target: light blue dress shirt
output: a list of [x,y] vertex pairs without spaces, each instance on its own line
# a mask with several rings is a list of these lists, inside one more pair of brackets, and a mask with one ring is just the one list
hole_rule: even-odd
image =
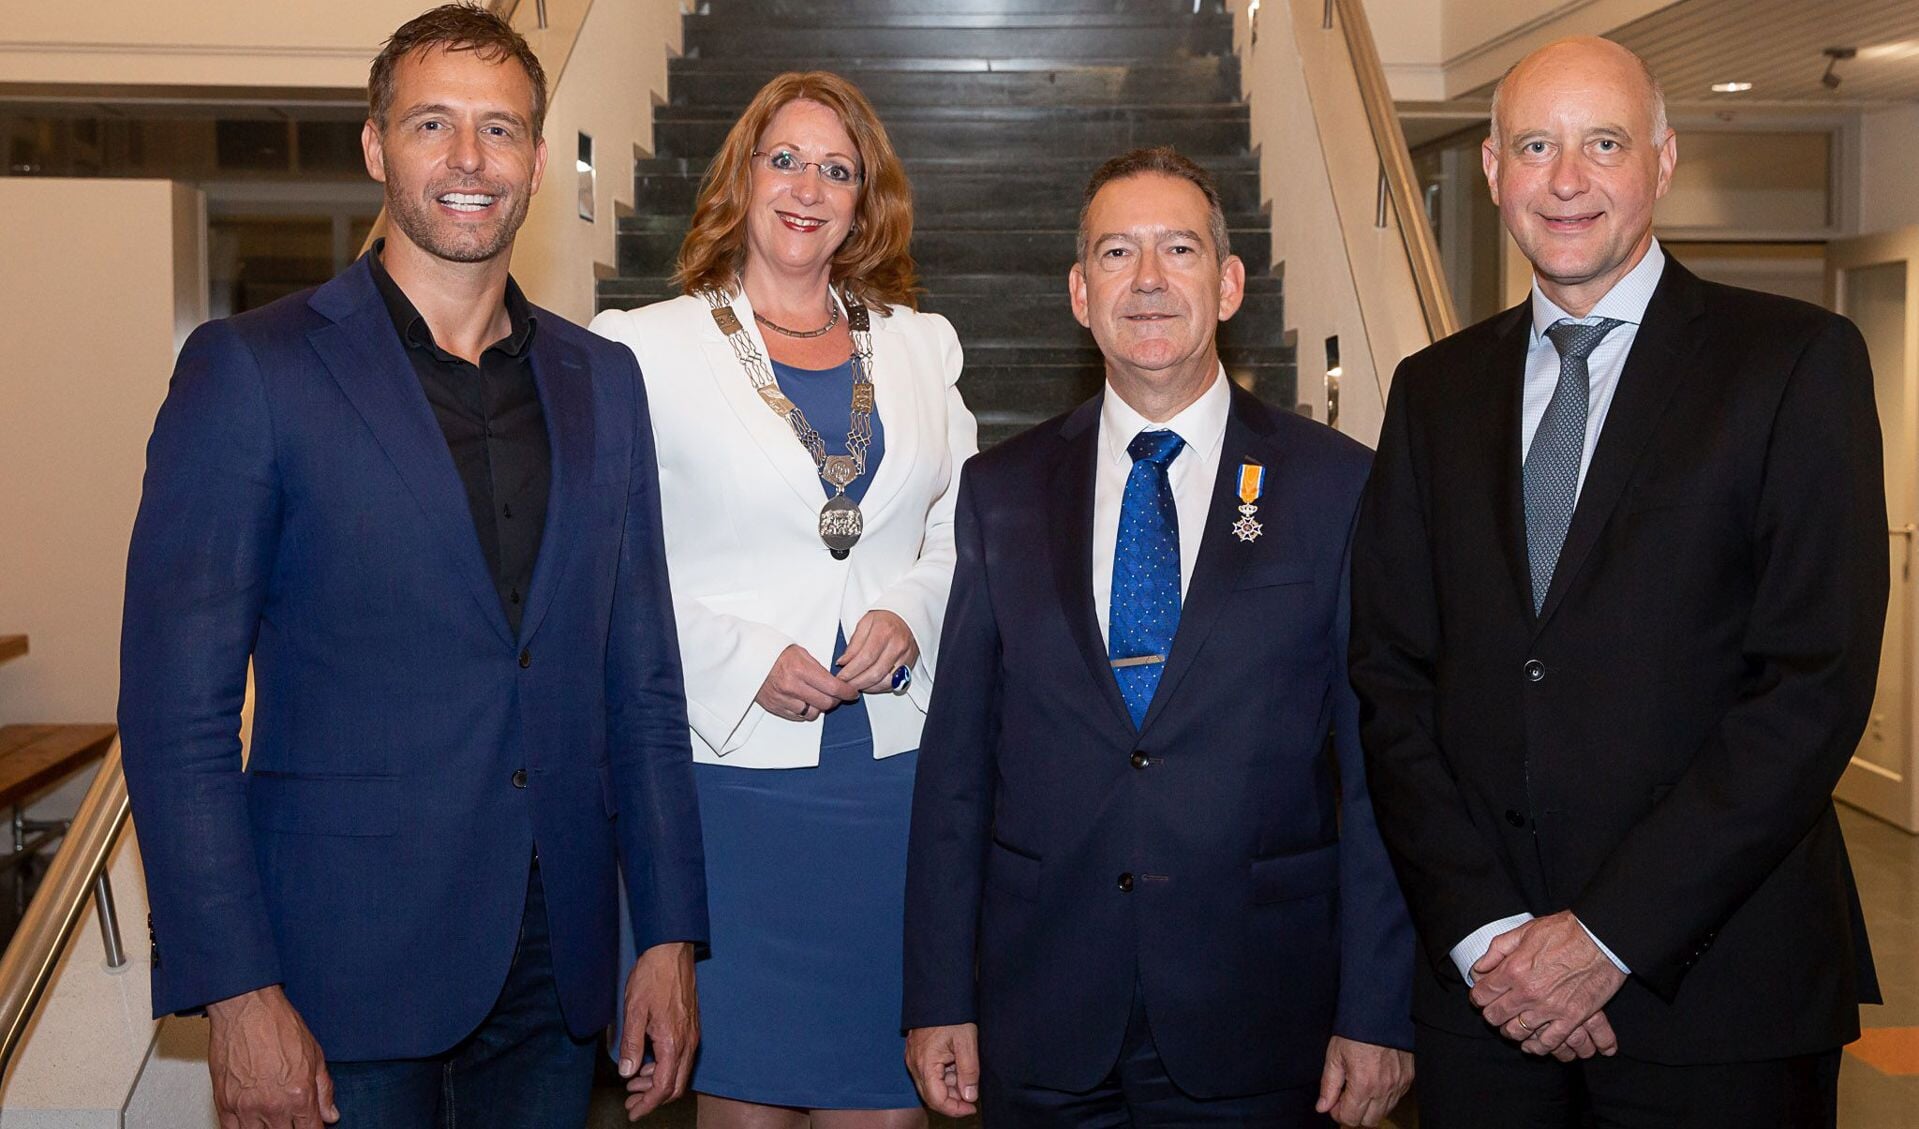
[[[1615,284],[1584,318],[1574,318],[1544,295],[1535,278],[1531,293],[1532,319],[1523,385],[1521,458],[1522,464],[1560,378],[1560,357],[1545,331],[1563,320],[1589,325],[1604,317],[1623,322],[1608,334],[1588,357],[1589,391],[1587,430],[1578,474],[1581,489],[1630,350],[1667,261],[1656,238],[1641,261]],[[1475,983],[1472,966],[1485,955],[1495,937],[1534,919],[1531,913],[1520,913],[1487,923],[1452,947],[1449,954],[1468,986]],[[1588,936],[1623,974],[1631,970],[1588,928]]]

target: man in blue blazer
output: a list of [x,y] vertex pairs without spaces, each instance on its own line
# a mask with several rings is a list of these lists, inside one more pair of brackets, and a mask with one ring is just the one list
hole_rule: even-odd
[[1073,307],[1107,357],[1104,394],[968,462],[957,503],[958,560],[919,767],[909,853],[904,1017],[910,1066],[929,1105],[952,1116],[980,1108],[987,1126],[1248,1125],[1377,1124],[1410,1083],[1412,932],[1371,811],[1357,735],[1357,703],[1346,679],[1348,542],[1369,463],[1365,449],[1322,426],[1263,404],[1225,378],[1214,347],[1218,323],[1237,311],[1244,285],[1211,176],[1168,148],[1115,157],[1088,184],[1071,284]]
[[[150,890],[154,1012],[208,1011],[214,1096],[224,1126],[404,1126],[581,1125],[598,1041],[617,995],[617,884],[622,869],[642,954],[627,981],[622,1071],[648,1083],[634,1105],[648,1109],[681,1089],[697,1037],[691,946],[706,936],[702,861],[647,405],[632,354],[528,303],[508,275],[509,252],[545,163],[539,61],[506,23],[477,8],[447,5],[401,27],[374,65],[365,140],[369,171],[384,184],[392,231],[333,282],[196,331],[185,346],[156,424],[128,568],[120,715],[127,775]],[[239,725],[250,659],[256,688],[251,751],[243,770]]]

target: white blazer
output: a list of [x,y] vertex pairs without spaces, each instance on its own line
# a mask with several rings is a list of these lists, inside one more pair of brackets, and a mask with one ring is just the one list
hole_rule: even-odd
[[[822,722],[791,722],[764,712],[753,700],[781,651],[795,642],[830,668],[837,632],[851,636],[861,618],[876,607],[896,613],[912,630],[920,655],[905,693],[869,693],[865,699],[878,758],[918,748],[955,561],[953,519],[960,465],[977,450],[977,425],[957,390],[963,351],[947,319],[898,307],[871,320],[876,411],[884,427],[885,451],[863,498],[864,535],[845,560],[834,560],[817,535],[818,512],[828,497],[813,461],[788,426],[758,395],[702,299],[685,296],[634,310],[602,312],[589,328],[634,350],[642,372],[658,451],[666,547],[696,761],[754,768],[814,767],[819,761]],[[732,304],[764,357],[766,347],[744,293]],[[823,435],[845,428],[844,419],[810,420]]]

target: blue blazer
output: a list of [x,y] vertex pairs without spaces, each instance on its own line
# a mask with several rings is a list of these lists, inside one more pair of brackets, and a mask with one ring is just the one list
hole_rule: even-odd
[[[1097,398],[968,462],[956,515],[958,559],[917,778],[908,872],[904,1026],[979,1022],[984,1056],[1008,1080],[1075,1092],[1096,1086],[1116,1064],[1136,987],[1143,992],[1155,1042],[1173,1081],[1199,1098],[1246,1094],[1317,1082],[1330,1035],[1409,1048],[1413,934],[1371,811],[1357,732],[1357,703],[1346,676],[1349,540],[1369,462],[1365,449],[1335,432],[1234,390],[1213,500],[1166,668],[1142,727],[1135,730],[1111,673],[1091,590],[1092,513],[1100,403]],[[1238,469],[1248,461],[1268,468],[1255,542],[1236,539]]]
[[[541,310],[531,358],[552,448],[548,519],[518,638],[510,634],[445,440],[363,259],[327,285],[198,329],[186,343],[155,427],[128,566],[119,717],[128,781],[152,905],[154,1013],[185,1011],[266,985],[281,983],[332,1060],[420,1057],[448,1049],[489,1013],[514,955],[535,846],[546,891],[555,977],[568,1026],[582,1036],[606,1025],[618,994],[616,864],[622,865],[639,945],[706,938],[703,867],[677,644],[664,563],[653,441],[640,374],[631,352]],[[239,723],[250,657],[256,685],[251,759],[242,772]]]

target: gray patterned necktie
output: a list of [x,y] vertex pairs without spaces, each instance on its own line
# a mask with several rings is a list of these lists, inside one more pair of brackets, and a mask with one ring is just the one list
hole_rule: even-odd
[[1523,467],[1525,519],[1534,611],[1537,615],[1543,605],[1577,501],[1580,469],[1588,421],[1590,391],[1588,357],[1610,331],[1624,323],[1618,320],[1602,318],[1590,325],[1562,320],[1545,331],[1561,357],[1559,380],[1531,442]]

